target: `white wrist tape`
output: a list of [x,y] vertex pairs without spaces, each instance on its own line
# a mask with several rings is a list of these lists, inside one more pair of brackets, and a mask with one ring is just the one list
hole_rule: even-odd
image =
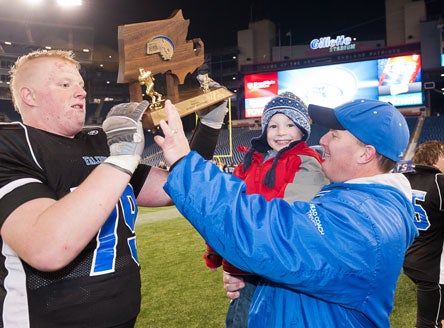
[[139,164],[141,157],[140,155],[113,155],[115,156],[110,156],[103,162],[109,164],[117,168],[130,175],[131,176]]
[[202,124],[203,124],[210,127],[214,129],[221,129],[222,126],[224,122],[224,119],[228,111],[227,102],[228,101],[223,101],[223,102],[216,106],[214,105],[206,109],[197,112],[201,120]]

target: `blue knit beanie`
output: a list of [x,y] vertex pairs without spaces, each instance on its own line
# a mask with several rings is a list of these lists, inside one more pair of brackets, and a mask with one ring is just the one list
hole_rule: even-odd
[[304,135],[302,140],[306,140],[309,138],[311,130],[310,125],[310,119],[307,107],[301,99],[291,92],[283,92],[273,98],[265,105],[262,116],[262,131],[264,132],[272,116],[278,113],[282,113],[291,119],[296,126],[301,129]]
[[251,147],[244,157],[244,164],[242,168],[243,172],[244,172],[251,166],[253,154],[256,150],[261,153],[266,153],[271,148],[267,141],[267,126],[272,116],[278,113],[282,113],[291,119],[294,124],[300,128],[303,133],[302,139],[294,141],[277,153],[273,161],[272,167],[266,173],[263,183],[269,188],[273,188],[275,184],[276,176],[275,168],[282,153],[303,141],[307,140],[311,132],[310,123],[307,107],[303,101],[294,94],[290,92],[284,92],[272,98],[265,106],[262,116],[262,132],[260,136],[252,139],[251,142]]

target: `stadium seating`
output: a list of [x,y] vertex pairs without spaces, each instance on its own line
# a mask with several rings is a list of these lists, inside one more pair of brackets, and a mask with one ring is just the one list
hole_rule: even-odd
[[11,100],[6,100],[2,99],[1,101],[0,99],[0,122],[6,122],[21,121],[21,119],[20,114],[16,112],[12,103]]
[[[245,126],[231,129],[231,133],[227,128],[222,130],[215,152],[215,157],[217,157],[223,162],[227,164],[233,163],[237,164],[243,161],[246,149],[250,148],[251,138],[258,137],[261,133],[260,126]],[[425,118],[416,144],[435,139],[440,140],[444,140],[444,116],[430,116]],[[143,162],[150,165],[157,166],[164,158],[161,150],[154,141],[153,134],[147,132],[145,136],[146,140],[146,146],[142,156]],[[86,119],[86,125],[100,125],[105,118],[109,110],[116,103],[106,102],[100,106],[96,104],[88,104]],[[21,121],[20,116],[15,110],[10,100],[0,100],[0,122],[4,122]],[[307,142],[308,146],[314,146],[319,145],[319,140],[327,131],[327,129],[316,124],[312,124],[311,129],[311,135]],[[414,136],[420,120],[420,116],[405,116],[411,136]],[[191,138],[192,132],[187,132],[187,137]]]
[[444,141],[444,116],[428,116],[430,117],[425,117],[421,132],[417,143],[418,145],[426,141],[433,140],[439,140]]
[[[251,143],[251,139],[260,136],[262,131],[259,129],[253,129],[249,127],[242,127],[238,128],[233,128],[231,134],[231,139],[232,143],[230,143],[230,131],[227,129],[222,129],[215,152],[215,157],[219,157],[222,162],[228,164],[232,163],[237,164],[242,162],[245,154],[245,149],[249,148]],[[152,134],[146,134],[146,147],[142,155],[143,161],[146,164],[157,166],[160,161],[164,161],[164,158],[160,148],[155,144]],[[311,135],[307,143],[310,146],[318,145],[321,137],[327,130],[326,128],[314,124],[312,127]],[[189,132],[186,137],[190,138],[193,132]]]
[[[231,144],[230,141],[230,131],[226,129],[222,130],[215,152],[215,157],[219,157],[221,161],[227,164],[233,163],[237,164],[243,161],[245,150],[250,147],[251,139],[261,134],[261,128],[241,127],[231,129]],[[427,140],[436,139],[444,140],[444,117],[426,117],[419,142]],[[143,162],[150,165],[157,166],[159,162],[164,160],[161,150],[152,139],[153,135],[146,135],[147,145],[143,154]],[[308,146],[318,146],[320,139],[329,129],[316,124],[312,124],[310,137],[307,141]],[[406,119],[411,137],[415,134],[421,116],[407,116]],[[189,132],[187,136],[190,138],[193,132]]]
[[404,118],[406,119],[410,134],[410,136],[413,136],[415,132],[419,120],[419,116],[408,116]]

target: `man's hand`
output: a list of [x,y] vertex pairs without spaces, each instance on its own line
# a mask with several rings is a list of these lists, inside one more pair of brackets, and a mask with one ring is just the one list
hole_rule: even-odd
[[114,166],[131,175],[139,164],[144,147],[144,137],[141,119],[143,114],[149,105],[149,101],[143,101],[139,103],[134,102],[118,104],[111,109],[103,123],[102,127],[107,136],[107,140],[110,150],[110,156],[104,162]]
[[234,276],[224,271],[223,273],[223,277],[224,289],[227,293],[226,292],[227,298],[228,298],[232,300],[238,298],[240,295],[239,289],[244,288],[245,284],[243,278],[239,276]]
[[[224,119],[228,111],[227,100],[223,100],[223,101],[219,103],[198,111],[196,112],[198,116],[201,121],[201,123],[215,129],[221,129],[222,125],[223,125]],[[200,74],[196,77],[202,88],[206,82],[210,90],[213,90],[222,87],[219,83],[213,80],[205,75]]]
[[188,140],[184,132],[181,119],[176,109],[170,100],[165,100],[165,108],[167,115],[168,123],[163,120],[160,121],[160,126],[163,132],[164,136],[156,135],[154,139],[157,145],[162,148],[164,157],[167,163],[170,167],[177,161],[188,154],[190,151]]

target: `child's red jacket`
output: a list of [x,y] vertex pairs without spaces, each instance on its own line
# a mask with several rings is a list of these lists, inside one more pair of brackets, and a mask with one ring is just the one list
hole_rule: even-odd
[[[273,188],[266,187],[263,182],[266,174],[272,167],[275,157],[263,161],[265,154],[258,152],[253,152],[252,162],[249,168],[244,172],[242,172],[243,164],[239,164],[232,173],[245,181],[248,194],[261,194],[268,200],[275,198],[283,198],[289,201],[301,200],[302,201],[308,201],[312,199],[328,181],[323,172],[321,166],[322,159],[319,153],[308,146],[305,141],[301,141],[296,145],[280,154],[275,167],[276,172],[275,179],[275,184]],[[207,249],[203,256],[208,267],[214,269],[222,265],[224,271],[233,274],[241,275],[249,274],[233,266],[222,258],[207,244]]]

